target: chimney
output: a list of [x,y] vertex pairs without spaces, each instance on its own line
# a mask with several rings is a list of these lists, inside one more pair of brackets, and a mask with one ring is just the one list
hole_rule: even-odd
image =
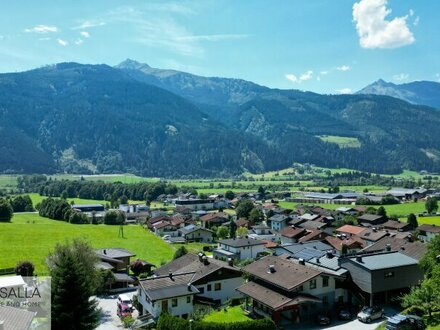
[[305,260],[301,258],[299,260],[299,264],[304,265],[305,265]]
[[201,252],[199,252],[198,255],[199,261],[202,262],[203,262],[203,258],[204,254]]
[[333,259],[333,255],[332,251],[327,251],[326,254],[327,258],[331,259],[332,257]]
[[386,244],[386,251],[391,251],[391,245],[390,244]]
[[228,265],[232,267],[233,265],[233,259],[231,258],[229,258],[227,259]]
[[188,291],[192,292],[190,291],[192,291],[191,287],[191,283],[188,283],[187,286]]
[[274,265],[269,265],[268,272],[269,273],[275,273],[275,269]]
[[169,277],[172,281],[173,279],[173,275],[171,270],[169,270]]
[[320,264],[320,258],[317,258],[316,261],[317,264]]
[[209,263],[208,258],[205,256],[202,257],[202,258],[204,265],[208,265]]
[[356,256],[356,261],[362,263],[362,256],[358,255],[360,256]]

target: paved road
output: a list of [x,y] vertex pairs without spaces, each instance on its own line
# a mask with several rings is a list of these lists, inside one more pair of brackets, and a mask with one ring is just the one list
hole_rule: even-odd
[[[101,323],[96,330],[119,330],[123,329],[122,323],[116,313],[117,309],[117,300],[118,294],[110,296],[97,298],[98,304],[102,311]],[[131,298],[137,292],[133,291],[134,292],[123,293]],[[137,309],[133,313],[133,317],[137,318],[138,314]]]

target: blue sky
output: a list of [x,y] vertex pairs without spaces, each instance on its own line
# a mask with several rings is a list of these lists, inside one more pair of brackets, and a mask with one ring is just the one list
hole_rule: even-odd
[[344,93],[355,91],[380,78],[397,83],[419,80],[440,81],[440,21],[438,17],[440,1],[378,0],[257,0],[175,1],[149,1],[83,0],[69,1],[3,1],[0,5],[0,72],[20,71],[58,62],[103,63],[114,65],[129,58],[160,68],[170,68],[207,76],[216,76],[246,79],[270,87],[309,90],[321,93]]

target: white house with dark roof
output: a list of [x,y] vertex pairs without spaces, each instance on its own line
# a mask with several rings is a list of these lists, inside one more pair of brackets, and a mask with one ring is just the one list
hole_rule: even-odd
[[417,228],[418,234],[419,239],[424,241],[425,242],[431,242],[431,241],[436,235],[440,234],[440,226],[437,226],[433,224],[422,224]]
[[220,304],[224,303],[230,299],[241,295],[235,289],[244,283],[241,270],[233,265],[232,259],[227,262],[212,258],[208,258],[201,253],[197,255],[193,254],[187,254],[155,270],[154,274],[158,276],[166,275],[170,273],[194,272],[194,276],[191,280],[191,284],[195,286],[199,291],[196,296],[196,301],[201,302],[206,302]]
[[266,251],[265,242],[251,238],[232,238],[219,241],[218,246],[213,252],[214,258],[221,258],[225,259],[230,258],[238,260],[250,259],[254,259],[258,257],[262,253]]
[[193,301],[195,294],[199,293],[196,287],[191,284],[195,272],[184,273],[176,274],[171,273],[167,275],[153,277],[139,282],[138,293],[138,298],[139,302],[142,307],[140,314],[144,315],[149,314],[156,320],[162,312],[166,312],[172,315],[186,318],[195,311]]
[[213,233],[211,230],[198,226],[191,224],[179,229],[179,235],[185,238],[185,241],[194,242],[198,242],[211,243],[213,240]]

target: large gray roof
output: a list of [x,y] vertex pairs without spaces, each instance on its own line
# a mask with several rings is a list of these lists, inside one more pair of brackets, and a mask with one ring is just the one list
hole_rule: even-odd
[[355,263],[367,269],[372,270],[377,270],[405,266],[418,264],[417,260],[399,252],[391,252],[389,253],[384,253],[369,255],[362,255],[361,261],[357,261],[356,257],[349,258],[351,262]]
[[4,330],[25,330],[30,329],[35,313],[22,309],[12,307],[8,306],[0,306],[0,321],[4,321]]
[[246,238],[238,239],[232,238],[230,239],[225,239],[218,242],[221,244],[222,244],[234,247],[241,247],[259,245],[264,245],[265,243],[260,240],[258,240],[251,238]]
[[315,249],[315,250],[324,251],[333,250],[332,246],[331,246],[320,241],[307,241],[309,242],[299,243],[295,243],[281,246],[280,249],[282,249],[286,252],[290,254],[294,254],[306,248]]
[[150,278],[145,280],[140,281],[140,285],[145,292],[150,298],[153,301],[164,299],[196,294],[199,293],[198,289],[190,284],[193,278],[195,273],[191,272],[192,273],[175,274]]

